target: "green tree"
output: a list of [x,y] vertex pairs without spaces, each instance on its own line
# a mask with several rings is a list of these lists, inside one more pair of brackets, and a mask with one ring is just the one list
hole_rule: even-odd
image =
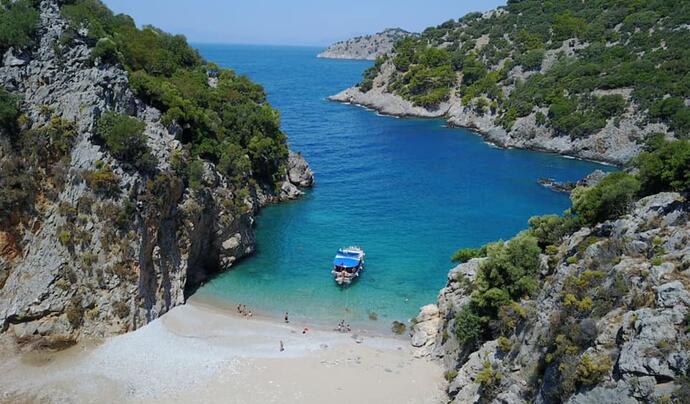
[[627,213],[633,202],[635,196],[640,189],[640,183],[637,178],[624,172],[616,172],[609,175],[593,188],[578,188],[574,190],[571,197],[573,205],[573,212],[585,223],[591,225],[615,218]]
[[106,147],[126,168],[140,170],[145,172],[152,171],[155,167],[156,163],[154,158],[151,154],[146,142],[146,138],[144,134],[145,124],[141,121],[135,118],[122,115],[112,112],[105,112],[96,123],[95,134],[104,141]]
[[32,44],[34,34],[39,22],[39,15],[30,0],[18,0],[14,2],[4,1],[0,2],[0,55],[4,54],[7,49],[11,47],[15,47],[24,48]]
[[649,195],[665,191],[690,192],[690,142],[685,140],[670,142],[666,141],[661,134],[651,139],[646,150],[639,155],[633,164],[640,170],[638,176],[640,180],[643,195]]

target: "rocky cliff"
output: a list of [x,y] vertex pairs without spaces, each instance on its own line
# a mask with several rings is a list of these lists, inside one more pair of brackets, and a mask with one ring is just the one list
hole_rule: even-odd
[[353,38],[345,41],[335,43],[318,55],[319,58],[340,59],[374,60],[392,51],[395,42],[403,38],[413,35],[414,34],[398,28],[391,28],[375,34]]
[[485,13],[475,13],[425,30],[420,36],[400,41],[385,59],[364,74],[362,82],[332,97],[334,101],[358,104],[392,115],[444,118],[452,125],[476,130],[488,141],[500,146],[541,150],[622,165],[639,153],[641,143],[652,133],[663,133],[669,137],[684,138],[690,133],[690,111],[687,94],[674,85],[683,80],[687,65],[675,72],[676,57],[686,52],[684,42],[690,39],[690,32],[682,19],[689,11],[655,3],[633,10],[622,4],[611,7],[568,0],[550,8],[536,0],[518,1]]
[[[22,206],[11,206],[0,227],[0,329],[21,343],[54,346],[71,343],[81,338],[122,333],[142,326],[184,302],[189,293],[215,273],[227,269],[254,249],[254,216],[262,205],[299,197],[299,188],[313,185],[313,174],[301,156],[291,152],[282,164],[286,170],[276,185],[257,180],[241,183],[229,179],[215,164],[206,161],[197,168],[195,185],[179,171],[189,158],[189,150],[179,138],[182,127],[161,118],[161,111],[137,98],[131,90],[128,73],[118,65],[95,60],[93,44],[87,40],[86,26],[70,41],[63,40],[68,24],[61,13],[58,0],[42,0],[38,6],[40,17],[32,47],[7,50],[0,68],[0,84],[21,99],[18,133],[0,133],[0,160],[3,170],[1,183],[16,192],[27,191]],[[144,123],[144,139],[155,165],[148,173],[131,169],[94,135],[96,122],[107,110],[135,118]],[[29,173],[32,190],[22,189],[22,172]]]
[[684,402],[690,392],[690,292],[690,201],[678,193],[662,193],[639,200],[631,212],[621,218],[578,230],[540,257],[540,291],[499,315],[502,325],[501,337],[473,344],[459,342],[467,333],[458,326],[464,308],[471,304],[479,273],[487,258],[473,259],[449,271],[447,286],[440,292],[438,303],[424,307],[414,322],[412,344],[417,348],[417,356],[428,356],[441,360],[447,370],[449,403],[491,402],[504,403],[538,402],[603,403]]

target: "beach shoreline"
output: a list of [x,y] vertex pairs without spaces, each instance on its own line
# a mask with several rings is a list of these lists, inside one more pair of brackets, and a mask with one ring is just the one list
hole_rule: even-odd
[[288,324],[260,316],[245,318],[223,309],[197,302],[192,302],[174,309],[159,319],[132,333],[97,341],[86,342],[59,353],[22,353],[5,347],[0,371],[0,402],[121,402],[154,403],[158,402],[319,403],[329,396],[329,402],[432,403],[440,402],[443,396],[442,373],[440,365],[427,359],[414,359],[410,344],[401,339],[350,334],[309,327],[306,333],[302,324]]

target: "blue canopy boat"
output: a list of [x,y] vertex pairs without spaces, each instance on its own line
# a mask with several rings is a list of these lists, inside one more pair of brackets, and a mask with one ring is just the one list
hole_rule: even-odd
[[364,267],[364,259],[365,253],[360,247],[350,247],[338,250],[334,260],[332,273],[337,284],[340,285],[349,285],[354,279],[358,278]]

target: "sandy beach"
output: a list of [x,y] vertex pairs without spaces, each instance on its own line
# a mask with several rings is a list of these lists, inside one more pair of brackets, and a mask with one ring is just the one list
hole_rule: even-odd
[[[132,333],[92,343],[84,343],[62,352],[21,354],[5,349],[0,367],[0,402],[64,402],[73,403],[112,402],[144,403],[177,402],[241,403],[439,403],[442,396],[442,372],[438,365],[425,359],[413,359],[408,342],[401,339],[366,336],[355,339],[356,335],[325,330],[311,329],[303,335],[304,324],[286,324],[263,318],[250,319],[198,303],[191,303],[174,309],[158,320]],[[280,352],[280,340],[286,349]]]

